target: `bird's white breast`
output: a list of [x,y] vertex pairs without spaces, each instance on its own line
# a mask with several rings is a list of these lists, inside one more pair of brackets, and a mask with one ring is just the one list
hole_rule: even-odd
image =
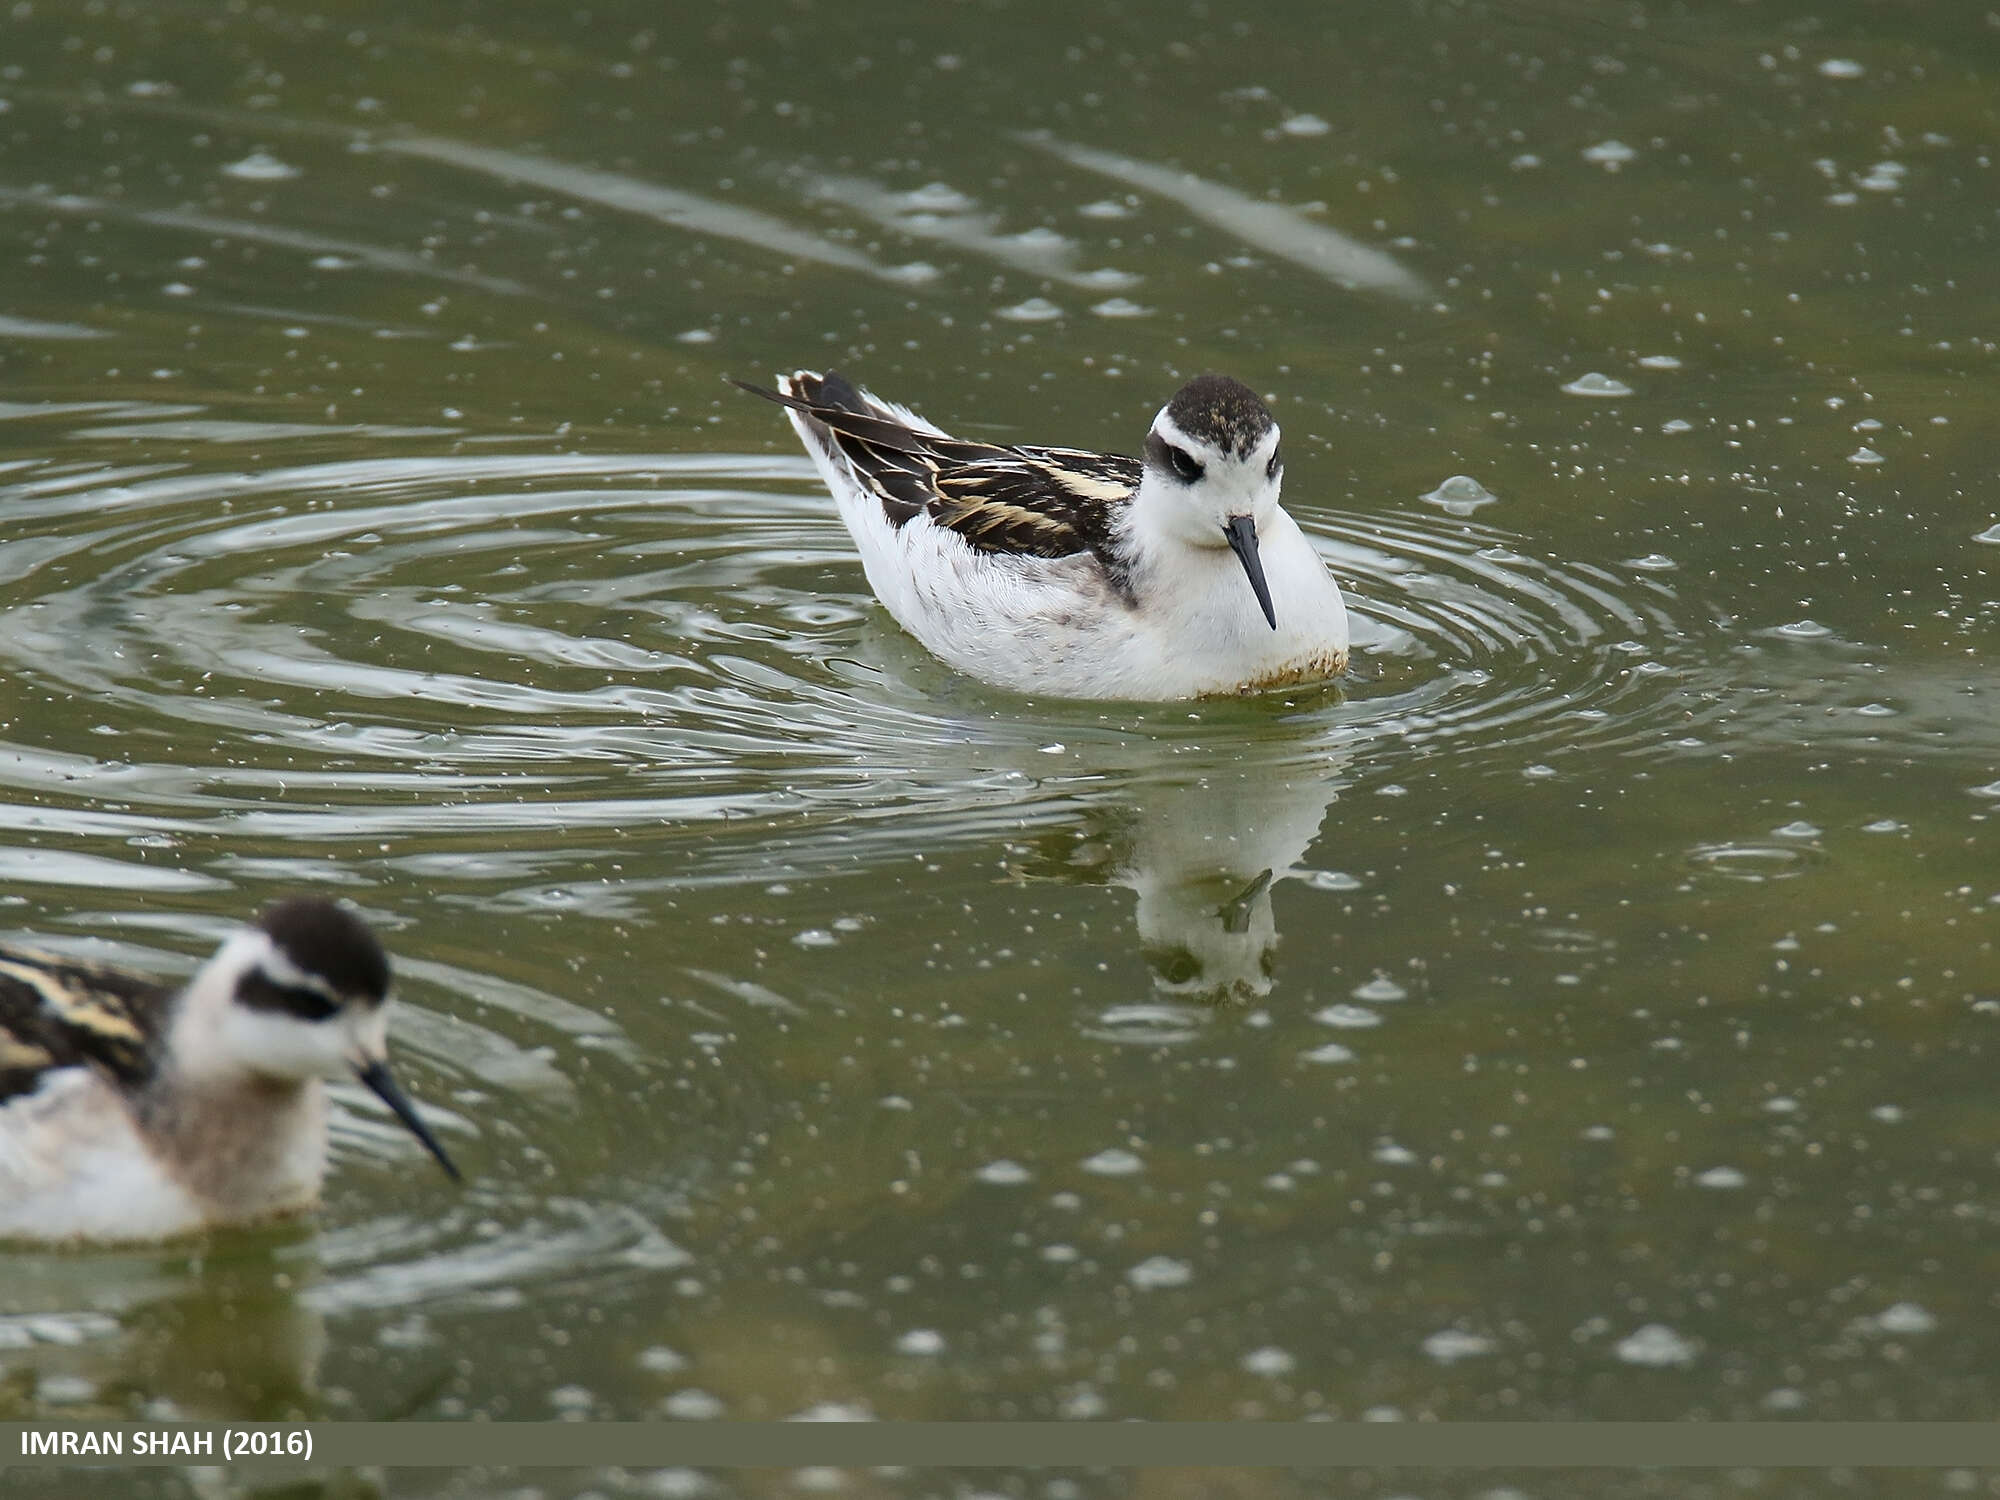
[[17,1097],[0,1108],[0,1240],[157,1239],[187,1233],[202,1226],[207,1216],[199,1199],[169,1174],[144,1140],[121,1093],[87,1067],[53,1069],[34,1093]]

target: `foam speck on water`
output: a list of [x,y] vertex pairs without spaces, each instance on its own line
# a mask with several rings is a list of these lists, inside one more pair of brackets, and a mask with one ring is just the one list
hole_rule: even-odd
[[1587,148],[1581,153],[1585,160],[1604,167],[1608,171],[1617,171],[1626,163],[1634,159],[1639,154],[1635,149],[1616,139],[1610,139]]
[[1193,1279],[1193,1268],[1188,1262],[1164,1255],[1155,1255],[1131,1267],[1125,1275],[1129,1283],[1142,1290],[1166,1289],[1186,1285]]
[[1632,387],[1617,379],[1598,372],[1589,372],[1560,387],[1564,393],[1580,396],[1602,398],[1630,397],[1634,393]]
[[1699,1352],[1696,1345],[1666,1324],[1652,1323],[1641,1327],[1621,1340],[1615,1347],[1616,1357],[1625,1364],[1649,1368],[1664,1368],[1684,1366],[1693,1362]]
[[302,175],[301,169],[263,151],[253,151],[250,155],[225,165],[220,169],[224,175],[243,180],[256,181],[278,181],[296,178]]
[[1435,488],[1419,497],[1423,501],[1437,506],[1450,514],[1462,516],[1470,515],[1481,507],[1495,502],[1498,498],[1477,480],[1467,475],[1455,475],[1446,479]]
[[1037,296],[998,310],[996,315],[1004,319],[1017,322],[1045,322],[1060,319],[1063,315],[1062,308],[1048,299]]

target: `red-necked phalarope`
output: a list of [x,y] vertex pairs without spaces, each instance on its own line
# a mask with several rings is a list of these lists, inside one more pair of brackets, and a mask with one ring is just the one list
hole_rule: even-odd
[[961,672],[1022,692],[1072,697],[1164,700],[1245,691],[1330,677],[1345,669],[1350,635],[1341,593],[1317,553],[1279,503],[1282,474],[1278,425],[1254,392],[1229,376],[1203,375],[1185,384],[1153,420],[1142,459],[1055,447],[1007,447],[954,439],[907,409],[870,395],[836,374],[800,371],[778,379],[779,390],[743,387],[784,405],[856,541],[870,585],[894,618],[929,649]]
[[375,936],[352,913],[323,900],[299,898],[278,903],[226,941],[183,989],[170,990],[129,972],[25,950],[0,948],[0,1239],[150,1241],[306,1208],[317,1200],[326,1162],[326,1104],[321,1078],[356,1077],[376,1093],[455,1180],[458,1172],[388,1071],[385,1051],[390,964]]

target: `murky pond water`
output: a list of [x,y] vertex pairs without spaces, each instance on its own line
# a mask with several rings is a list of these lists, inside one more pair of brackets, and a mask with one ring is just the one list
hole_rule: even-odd
[[[307,887],[357,902],[398,958],[402,1071],[473,1180],[453,1190],[361,1091],[341,1091],[328,1206],[313,1223],[157,1250],[0,1256],[0,1414],[1002,1418],[1984,1418],[2000,1385],[1994,1282],[2000,1122],[1992,1087],[2000,724],[1989,665],[1996,620],[1995,31],[1976,7],[1289,6],[1265,11],[723,7],[669,27],[650,6],[277,9],[33,4],[13,8],[0,85],[0,934],[179,974],[266,898]],[[967,434],[1130,450],[1182,375],[1223,367],[1268,393],[1288,437],[1288,501],[1351,597],[1358,658],[1342,684],[1246,701],[1152,706],[1029,701],[958,678],[895,630],[784,423],[723,379],[827,363]]]

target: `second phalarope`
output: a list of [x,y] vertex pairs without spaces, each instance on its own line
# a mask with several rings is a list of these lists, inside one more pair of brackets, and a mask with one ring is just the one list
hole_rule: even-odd
[[0,1239],[143,1241],[299,1210],[316,1201],[327,1161],[325,1078],[354,1077],[374,1091],[455,1179],[458,1172],[388,1071],[385,1049],[390,967],[378,940],[352,913],[327,901],[298,898],[276,904],[225,942],[182,989],[172,990],[129,972],[27,950],[0,947]]
[[854,536],[872,589],[898,623],[956,670],[1014,690],[1070,697],[1168,700],[1244,691],[1335,676],[1345,668],[1350,637],[1341,593],[1317,553],[1279,503],[1282,470],[1277,423],[1253,390],[1226,375],[1202,375],[1184,385],[1153,420],[1142,459],[1057,447],[1007,447],[954,439],[905,408],[877,398],[836,374],[801,371],[778,377],[778,391],[743,387],[783,405]]

